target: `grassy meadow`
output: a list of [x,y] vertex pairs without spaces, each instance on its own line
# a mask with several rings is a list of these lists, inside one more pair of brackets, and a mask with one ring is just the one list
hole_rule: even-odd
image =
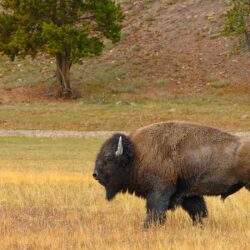
[[169,214],[166,226],[153,227],[146,231],[142,227],[145,214],[145,201],[130,195],[118,195],[113,202],[109,203],[104,199],[105,195],[103,188],[93,180],[91,176],[96,153],[103,140],[97,139],[45,139],[14,137],[1,137],[0,143],[0,249],[150,249],[233,249],[246,250],[250,249],[250,239],[249,194],[245,189],[223,202],[218,198],[207,198],[209,217],[205,222],[204,229],[193,227],[191,221],[185,212],[180,209]]
[[[167,98],[148,96],[150,97],[125,96],[110,97],[106,103],[99,103],[91,102],[81,99],[71,102],[63,102],[40,103],[36,102],[30,103],[24,103],[0,104],[0,129],[28,129],[57,130],[103,131],[107,130],[130,131],[151,123],[170,120],[183,120],[197,122],[218,127],[229,130],[249,130],[250,126],[250,99],[248,95],[232,95],[222,96],[211,94],[203,94],[205,95],[187,96],[176,96]],[[128,104],[117,104],[118,99],[128,101]]]

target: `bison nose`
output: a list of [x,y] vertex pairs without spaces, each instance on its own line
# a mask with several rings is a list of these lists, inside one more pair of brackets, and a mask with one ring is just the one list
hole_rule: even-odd
[[96,171],[93,173],[93,178],[97,179],[98,175]]

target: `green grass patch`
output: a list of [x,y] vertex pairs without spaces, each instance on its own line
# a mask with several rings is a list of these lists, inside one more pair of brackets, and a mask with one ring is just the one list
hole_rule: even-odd
[[80,172],[82,173],[88,171],[93,168],[93,164],[97,152],[103,140],[99,139],[74,139],[72,138],[62,139],[32,138],[16,137],[0,137],[0,170],[6,169],[9,171],[19,171],[23,172],[36,171],[61,171]]
[[207,124],[231,130],[249,130],[250,126],[250,119],[241,120],[242,115],[250,115],[250,102],[248,97],[240,96],[222,96],[211,95],[192,97],[170,97],[166,98],[160,97],[146,97],[139,99],[133,98],[133,96],[121,95],[119,96],[107,97],[107,102],[98,102],[95,98],[92,102],[80,99],[74,102],[42,104],[43,103],[23,103],[8,105],[0,105],[0,129],[31,129],[54,130],[78,130],[82,131],[115,130],[121,130],[130,131],[151,123],[172,120],[185,120]]

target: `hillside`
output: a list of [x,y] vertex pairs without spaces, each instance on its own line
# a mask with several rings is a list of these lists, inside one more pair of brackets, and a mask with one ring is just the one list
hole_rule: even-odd
[[[244,52],[238,55],[230,55],[233,49],[233,40],[220,36],[220,32],[223,28],[223,13],[225,13],[227,7],[222,1],[206,0],[167,1],[161,0],[159,1],[132,1],[125,5],[128,15],[124,30],[125,36],[120,44],[105,54],[99,63],[114,64],[120,62],[119,67],[123,62],[128,68],[126,77],[132,80],[136,78],[141,78],[148,81],[153,87],[161,82],[166,84],[166,90],[172,87],[178,86],[179,91],[191,89],[193,91],[198,91],[210,85],[223,85],[232,84],[237,85],[250,83],[250,53]],[[177,2],[169,6],[168,2]]]
[[[238,53],[233,53],[235,41],[231,38],[221,37],[220,32],[223,28],[223,15],[228,7],[223,1],[209,0],[159,0],[155,1],[147,0],[140,1],[120,0],[126,15],[121,42],[115,46],[107,42],[105,51],[101,57],[84,60],[83,65],[75,65],[72,70],[72,81],[75,87],[85,99],[96,95],[101,96],[106,93],[145,96],[154,95],[167,96],[179,94],[192,94],[207,91],[215,91],[221,94],[231,93],[250,94],[250,53],[243,49]],[[53,59],[42,56],[34,61],[29,58],[24,61],[9,62],[4,56],[0,60],[0,85],[4,94],[1,98],[0,102],[8,102],[14,99],[19,100],[42,98],[54,88],[53,81]]]

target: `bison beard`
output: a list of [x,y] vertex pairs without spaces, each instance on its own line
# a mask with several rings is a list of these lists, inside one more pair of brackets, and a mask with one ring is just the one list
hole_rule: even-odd
[[110,188],[106,188],[106,198],[109,202],[110,201],[114,198],[118,191],[114,191],[114,190]]
[[115,180],[117,179],[112,179],[112,182],[109,182],[106,186],[104,185],[106,192],[106,198],[109,202],[110,201],[115,197],[117,193],[121,192],[123,189],[123,188],[122,184],[118,181]]
[[97,156],[93,176],[97,180],[105,187],[107,200],[112,200],[117,193],[124,192],[133,193],[138,196],[146,199],[147,216],[144,224],[147,228],[152,222],[162,224],[166,221],[166,211],[180,206],[188,213],[194,224],[201,223],[203,218],[207,217],[208,213],[205,201],[202,195],[220,195],[223,200],[243,187],[250,188],[250,140],[243,141],[238,137],[217,129],[195,124],[176,122],[170,122],[155,124],[139,129],[128,136],[121,134],[115,134],[105,142]]

